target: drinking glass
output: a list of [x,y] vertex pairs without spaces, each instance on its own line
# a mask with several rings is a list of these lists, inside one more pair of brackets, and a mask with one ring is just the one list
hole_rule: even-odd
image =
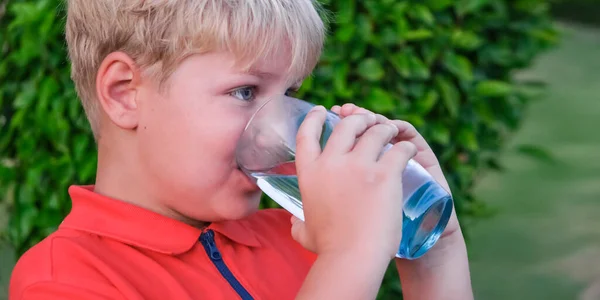
[[[300,219],[304,220],[302,199],[299,188],[295,165],[296,137],[300,125],[314,105],[308,102],[287,96],[281,95],[265,102],[253,115],[241,136],[236,148],[236,159],[241,170],[255,181],[262,191],[282,207]],[[428,251],[437,241],[447,225],[453,207],[451,195],[437,183],[429,173],[415,161],[411,159],[404,171],[401,182],[403,191],[403,200],[398,202],[403,208],[403,222],[402,237],[396,257],[412,260],[420,257]],[[335,126],[341,119],[334,113],[328,110],[319,144],[324,147]],[[381,150],[386,151],[393,145],[389,144]]]

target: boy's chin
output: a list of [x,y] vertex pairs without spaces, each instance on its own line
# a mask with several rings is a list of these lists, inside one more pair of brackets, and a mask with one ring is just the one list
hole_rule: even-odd
[[224,220],[236,220],[243,219],[253,214],[259,210],[261,192],[258,191],[236,200],[222,208],[221,215]]

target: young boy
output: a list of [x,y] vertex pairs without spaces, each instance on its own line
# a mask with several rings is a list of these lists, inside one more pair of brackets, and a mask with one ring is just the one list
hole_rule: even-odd
[[[14,270],[10,287],[10,300],[41,299],[374,299],[388,264],[393,258],[401,239],[401,185],[397,184],[406,162],[413,156],[447,187],[437,160],[421,136],[408,123],[388,120],[350,104],[332,108],[344,118],[321,153],[318,142],[325,109],[318,107],[306,117],[298,136],[297,170],[305,208],[306,224],[282,210],[257,210],[261,192],[237,167],[234,156],[236,142],[253,112],[268,98],[295,90],[316,65],[323,44],[324,26],[311,0],[101,0],[68,0],[67,37],[73,78],[98,144],[98,170],[95,186],[71,186],[72,210],[57,231],[23,255]],[[416,261],[396,260],[406,299],[472,299],[465,244],[454,214],[445,234],[428,254]],[[379,159],[382,146],[391,141],[396,145]]]

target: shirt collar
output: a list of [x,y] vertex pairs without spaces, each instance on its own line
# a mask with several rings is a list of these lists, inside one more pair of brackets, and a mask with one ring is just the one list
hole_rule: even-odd
[[[72,202],[72,207],[71,211],[61,224],[60,228],[69,228],[87,232],[111,238],[133,246],[145,248],[165,254],[181,254],[190,250],[197,243],[202,230],[181,222],[129,203],[104,196],[94,192],[94,186],[70,186],[69,191]],[[261,245],[257,239],[255,234],[244,220],[237,220],[212,223],[207,229],[211,229],[234,242],[252,247],[260,247]]]

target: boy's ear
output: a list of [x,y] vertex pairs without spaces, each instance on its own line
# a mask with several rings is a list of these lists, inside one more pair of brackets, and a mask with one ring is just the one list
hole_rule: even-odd
[[126,54],[122,52],[113,52],[104,59],[98,71],[96,79],[96,86],[98,99],[104,111],[114,124],[124,129],[135,129],[138,125],[138,116],[139,116],[137,99],[138,85],[140,78],[140,72],[134,61]]

